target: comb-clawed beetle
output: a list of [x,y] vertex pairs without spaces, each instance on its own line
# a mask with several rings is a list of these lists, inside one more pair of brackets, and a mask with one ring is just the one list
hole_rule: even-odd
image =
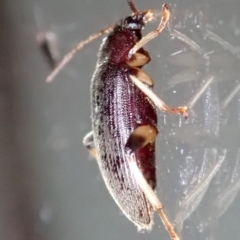
[[89,37],[87,40],[80,42],[78,46],[67,55],[53,73],[48,77],[47,81],[50,81],[58,72],[72,57],[81,48],[95,38],[107,32],[111,33],[104,39],[99,51],[96,69],[91,82],[91,106],[92,132],[86,135],[83,142],[90,152],[97,160],[104,181],[111,195],[124,214],[140,229],[151,229],[153,222],[153,211],[157,210],[167,231],[172,239],[176,240],[178,237],[164,213],[160,202],[154,192],[156,185],[155,154],[155,138],[158,133],[156,107],[163,111],[180,114],[187,118],[187,107],[170,108],[152,92],[153,81],[141,68],[150,61],[150,56],[142,47],[149,41],[161,33],[170,18],[170,13],[166,4],[162,6],[162,16],[161,21],[157,29],[151,32],[142,38],[141,31],[145,24],[152,20],[153,14],[151,10],[143,11],[137,10],[132,1],[128,0],[127,1],[133,13],[117,24]]

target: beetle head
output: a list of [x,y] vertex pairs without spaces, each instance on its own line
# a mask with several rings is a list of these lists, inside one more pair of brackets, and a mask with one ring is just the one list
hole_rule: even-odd
[[135,31],[137,30],[141,30],[144,27],[145,23],[146,23],[152,20],[153,14],[152,10],[145,10],[147,11],[136,12],[129,16],[124,19],[123,24],[124,28]]

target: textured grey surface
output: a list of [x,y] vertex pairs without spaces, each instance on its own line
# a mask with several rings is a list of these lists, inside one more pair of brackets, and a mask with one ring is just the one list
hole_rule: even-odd
[[[89,94],[90,79],[95,67],[96,56],[101,39],[93,42],[77,55],[74,59],[51,84],[46,84],[44,80],[50,70],[37,45],[36,37],[39,31],[53,31],[59,38],[59,45],[61,54],[68,52],[78,41],[126,16],[130,12],[125,0],[78,1],[70,0],[66,1],[28,0],[16,1],[1,1],[0,16],[0,28],[1,32],[0,47],[1,60],[0,65],[0,133],[1,142],[0,193],[0,238],[17,240],[44,239],[54,240],[135,239],[169,239],[159,220],[155,216],[155,224],[151,233],[139,234],[134,225],[124,217],[108,193],[101,178],[96,162],[88,155],[87,151],[82,145],[82,139],[91,128]],[[191,212],[191,208],[197,208],[178,231],[182,233],[182,239],[205,239],[239,239],[239,169],[240,153],[239,134],[240,114],[239,71],[240,25],[239,13],[240,5],[239,0],[227,1],[220,0],[198,1],[171,1],[174,16],[173,27],[200,45],[202,55],[177,39],[171,39],[167,31],[146,46],[152,57],[152,61],[145,69],[155,81],[155,91],[167,102],[171,105],[187,104],[190,100],[209,79],[214,78],[194,106],[187,121],[175,116],[159,113],[159,123],[160,135],[157,141],[158,146],[158,193],[171,220],[183,212]],[[192,189],[204,180],[215,167],[220,165],[221,156],[224,161],[203,198],[204,189],[186,209],[181,198],[190,194]],[[141,9],[160,8],[163,2],[135,0],[137,7]],[[146,33],[157,26],[158,20],[146,26]],[[231,100],[225,101],[235,88],[236,92]],[[202,29],[198,19],[202,19]]]

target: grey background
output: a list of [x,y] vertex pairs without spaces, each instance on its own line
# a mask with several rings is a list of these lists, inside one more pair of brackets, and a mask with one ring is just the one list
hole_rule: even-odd
[[[152,231],[144,234],[137,232],[136,227],[125,218],[109,195],[104,185],[97,165],[82,145],[82,139],[91,128],[89,94],[90,80],[95,67],[97,52],[102,39],[94,41],[78,54],[51,84],[46,84],[45,79],[50,71],[49,67],[39,49],[36,38],[39,31],[53,31],[59,39],[59,49],[63,56],[79,41],[124,17],[130,13],[125,0],[101,1],[24,0],[20,1],[2,0],[0,11],[0,77],[0,142],[1,146],[0,189],[0,238],[5,240],[36,239],[43,240],[144,239],[169,239],[157,216]],[[146,46],[152,57],[152,62],[144,69],[155,81],[155,92],[171,105],[186,105],[205,81],[214,75],[214,81],[204,93],[194,107],[186,121],[177,116],[159,113],[159,136],[157,140],[158,194],[163,202],[166,212],[172,221],[180,210],[179,202],[197,183],[216,163],[219,156],[224,156],[224,162],[197,209],[184,224],[183,229],[179,231],[184,239],[239,239],[239,171],[240,151],[239,144],[240,95],[238,91],[225,109],[221,107],[224,100],[239,84],[239,75],[240,21],[239,14],[240,4],[238,0],[227,1],[219,0],[198,1],[194,0],[171,1],[174,19],[173,26],[198,44],[211,57],[208,61],[187,45],[177,39],[172,39],[167,31]],[[199,26],[200,11],[202,12],[204,25],[227,42],[226,48],[205,36]],[[164,2],[135,0],[138,9],[159,9]],[[158,19],[146,27],[145,33],[157,27]],[[181,82],[175,85],[169,84],[176,79]],[[232,49],[228,44],[237,48]]]

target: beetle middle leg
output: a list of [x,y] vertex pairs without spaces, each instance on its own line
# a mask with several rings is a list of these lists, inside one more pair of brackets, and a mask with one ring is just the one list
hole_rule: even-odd
[[145,95],[149,97],[152,101],[161,111],[166,112],[183,115],[182,116],[185,118],[187,118],[187,107],[185,106],[181,106],[176,108],[170,107],[161,100],[156,94],[139,79],[135,76],[134,75],[130,75],[130,78],[133,82]]
[[91,155],[96,159],[97,159],[96,156],[96,152],[95,148],[94,141],[93,131],[89,132],[83,139],[83,144],[88,150]]

